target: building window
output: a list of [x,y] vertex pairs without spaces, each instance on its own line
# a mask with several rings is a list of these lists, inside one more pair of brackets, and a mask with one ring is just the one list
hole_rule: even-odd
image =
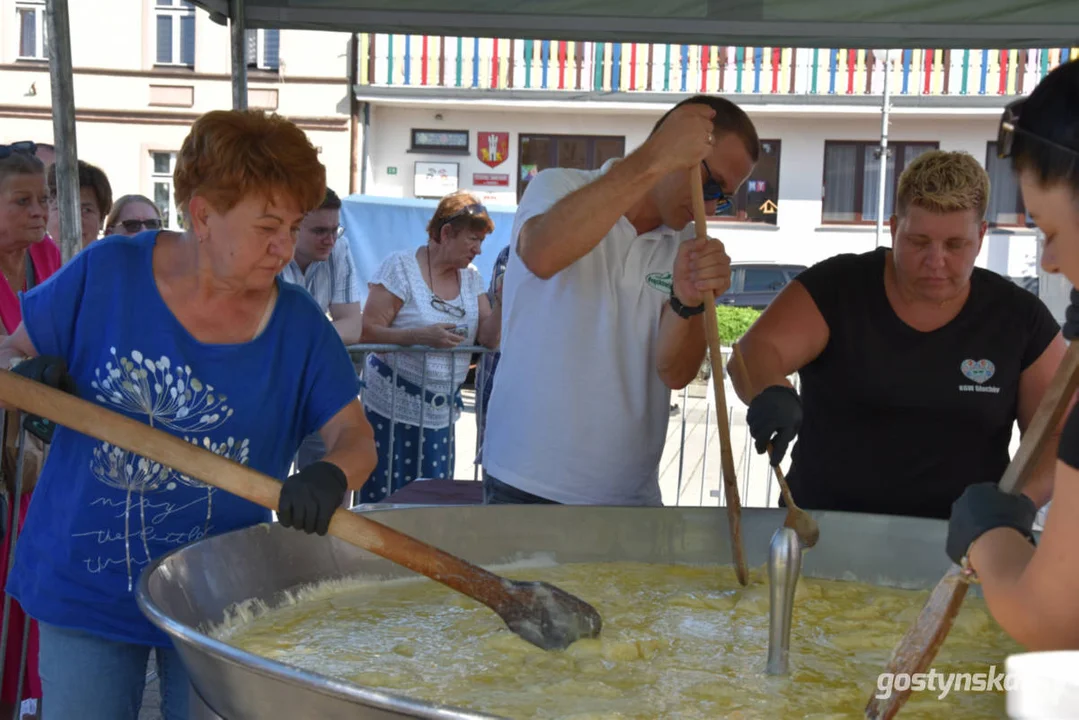
[[716,217],[721,220],[732,220],[746,222],[761,222],[775,225],[777,221],[779,194],[779,169],[781,145],[780,140],[761,140],[761,157],[749,177],[732,199],[732,208]]
[[990,180],[990,196],[986,215],[986,219],[991,227],[1008,226],[1033,227],[1034,223],[1027,214],[1017,178],[1013,170],[1009,159],[1002,159],[997,156],[997,143],[992,141],[987,143],[986,169]]
[[246,60],[248,68],[275,71],[279,70],[279,48],[280,42],[278,29],[246,30]]
[[151,183],[153,190],[152,197],[162,216],[164,228],[176,230],[182,229],[182,225],[176,211],[174,195],[173,175],[176,161],[176,152],[151,152],[152,167],[151,172]]
[[15,8],[19,31],[19,45],[18,58],[23,59],[48,59],[48,42],[45,13],[45,2],[41,0],[21,0],[16,3]]
[[[879,142],[825,141],[824,180],[822,190],[822,223],[842,224],[861,223],[875,223],[877,219],[878,195],[880,184],[880,153]],[[913,160],[923,153],[938,148],[938,142],[889,142],[886,173],[884,218],[889,218],[893,211],[896,191],[896,179]]]
[[156,65],[179,65],[193,68],[195,63],[195,6],[186,0],[154,0],[156,20]]
[[544,169],[553,167],[591,170],[600,168],[608,159],[624,157],[625,147],[625,138],[616,136],[577,136],[520,134],[519,139],[519,167],[518,200],[519,202],[529,182],[536,174]]

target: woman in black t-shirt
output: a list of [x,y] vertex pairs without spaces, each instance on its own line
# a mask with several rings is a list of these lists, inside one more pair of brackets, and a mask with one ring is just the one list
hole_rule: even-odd
[[[771,442],[774,465],[797,434],[787,477],[793,497],[804,508],[946,519],[953,503],[969,484],[999,480],[1010,461],[1009,447],[1015,423],[1024,433],[1066,349],[1056,321],[1038,297],[994,272],[975,267],[987,226],[985,219],[990,180],[980,163],[967,153],[931,151],[912,161],[899,179],[895,213],[890,219],[892,247],[830,258],[803,272],[777,297],[738,344],[751,378],[744,378],[736,362],[729,370],[737,393],[749,405],[747,423],[760,453]],[[1026,491],[1038,507],[1049,499],[1055,443],[1049,443],[1041,468]],[[786,381],[796,371],[801,377],[801,397]]]
[[[1079,408],[1071,408],[1060,437],[1052,502],[1038,548],[1034,547],[1032,529],[1036,509],[1027,497],[1003,494],[992,481],[969,487],[954,505],[946,547],[950,558],[979,577],[990,612],[1005,631],[1031,651],[1079,649],[1079,496]],[[1045,236],[1042,266],[1046,272],[1063,274],[1073,286],[1079,285],[1079,62],[1073,61],[1053,70],[1026,99],[1009,105],[1002,119],[999,146],[1003,158],[1009,156],[1019,176],[1024,205]],[[1063,334],[1073,341],[1079,334],[1079,294],[1073,289]]]

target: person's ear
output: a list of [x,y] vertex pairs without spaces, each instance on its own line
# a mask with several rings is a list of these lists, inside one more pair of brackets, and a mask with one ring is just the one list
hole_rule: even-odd
[[196,238],[201,241],[210,235],[210,220],[211,216],[214,211],[211,205],[207,199],[198,195],[194,195],[188,202],[188,215],[190,219],[190,226]]

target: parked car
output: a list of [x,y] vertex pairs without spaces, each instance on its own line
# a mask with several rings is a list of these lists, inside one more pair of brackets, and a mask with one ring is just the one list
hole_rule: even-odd
[[732,263],[731,288],[716,300],[717,304],[747,307],[763,310],[789,282],[808,267],[803,265],[783,264],[763,262],[759,263]]

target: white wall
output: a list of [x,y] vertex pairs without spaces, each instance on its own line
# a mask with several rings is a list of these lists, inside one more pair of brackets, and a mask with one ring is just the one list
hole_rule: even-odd
[[[504,110],[473,109],[464,106],[410,107],[383,104],[372,108],[368,194],[395,197],[413,197],[413,166],[416,161],[460,162],[461,187],[486,196],[486,202],[515,204],[518,167],[518,137],[520,133],[624,135],[628,153],[645,139],[659,114],[578,112],[567,109],[522,110],[509,107]],[[762,139],[781,140],[780,185],[777,225],[719,222],[712,223],[712,232],[725,242],[733,259],[810,264],[839,253],[867,251],[877,245],[874,227],[821,227],[824,144],[826,140],[879,140],[880,115],[838,116],[793,116],[748,109]],[[954,115],[950,117],[893,114],[890,131],[891,141],[938,141],[942,150],[966,150],[984,164],[988,141],[995,140],[998,119],[993,115]],[[1036,235],[1021,229],[1011,233],[994,233],[987,237],[977,264],[1007,275],[1030,276],[1036,275]],[[470,156],[429,155],[408,153],[412,128],[470,129]],[[476,157],[476,131],[510,131],[509,158],[493,171]],[[497,193],[470,185],[476,172],[510,173],[511,186]],[[397,167],[397,175],[386,174],[387,167]],[[883,244],[890,244],[886,224]]]
[[[76,137],[79,158],[102,168],[108,175],[115,197],[134,192],[152,197],[150,151],[178,151],[195,117],[211,110],[232,108],[229,31],[200,10],[195,15],[195,69],[156,68],[155,0],[75,0],[69,4],[77,118]],[[306,130],[327,168],[329,186],[347,195],[349,180],[348,92],[346,59],[349,37],[347,33],[284,31],[280,32],[280,79],[252,73],[249,89],[272,89],[278,92],[277,112],[288,117],[309,119],[309,128],[334,127]],[[0,144],[25,139],[54,144],[48,64],[43,61],[19,60],[15,0],[0,0]],[[189,107],[151,106],[151,86],[191,87],[194,103]]]

